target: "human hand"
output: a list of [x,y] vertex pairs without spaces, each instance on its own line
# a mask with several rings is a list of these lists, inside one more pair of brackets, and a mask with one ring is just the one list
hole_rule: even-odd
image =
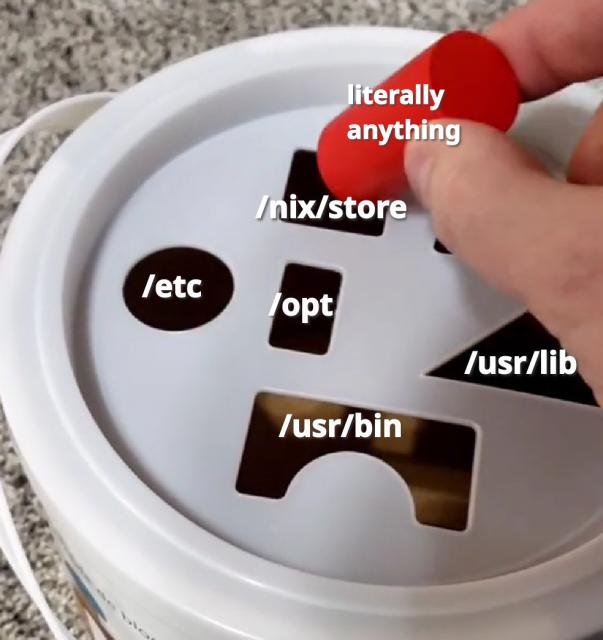
[[[496,286],[519,299],[578,360],[581,372],[601,405],[603,401],[603,108],[599,108],[575,151],[568,170],[568,183],[552,179],[541,165],[504,134],[481,124],[463,122],[463,142],[455,148],[439,142],[416,141],[406,145],[405,170],[416,195],[432,211],[436,235],[451,251]],[[516,71],[525,99],[539,98],[573,82],[591,79],[603,74],[603,3],[599,0],[537,0],[513,12],[491,27],[486,34],[504,51]]]

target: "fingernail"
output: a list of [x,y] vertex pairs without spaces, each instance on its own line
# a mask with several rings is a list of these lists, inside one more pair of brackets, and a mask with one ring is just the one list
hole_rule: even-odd
[[408,144],[405,150],[405,172],[410,186],[415,195],[423,205],[428,205],[430,181],[433,168],[434,160],[429,143],[419,142],[413,142]]

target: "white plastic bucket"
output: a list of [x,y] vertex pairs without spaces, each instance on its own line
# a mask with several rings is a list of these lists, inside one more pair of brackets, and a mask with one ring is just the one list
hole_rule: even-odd
[[[243,637],[269,639],[487,639],[576,640],[603,629],[603,529],[600,409],[425,377],[425,370],[523,311],[447,256],[434,257],[428,217],[417,210],[378,239],[253,220],[261,192],[280,197],[293,151],[314,147],[322,126],[342,107],[347,82],[374,84],[432,42],[438,34],[386,28],[331,28],[281,34],[233,44],[174,65],[109,101],[106,94],[56,104],[1,140],[6,154],[28,128],[70,127],[98,109],[54,154],[24,197],[6,240],[0,271],[0,393],[22,461],[50,520],[98,638],[172,640]],[[253,394],[265,389],[327,400],[353,402],[471,426],[477,441],[468,530],[444,532],[415,522],[407,488],[385,465],[360,454],[344,453],[319,459],[301,472],[281,503],[246,498],[235,491],[234,482]],[[232,271],[236,291],[226,313],[194,333],[160,333],[133,320],[121,298],[123,279],[136,260],[157,248],[195,245],[217,254]],[[340,269],[345,279],[333,346],[323,359],[268,351],[269,305],[288,261]],[[514,133],[555,167],[562,168],[599,99],[588,88],[576,87],[525,108]],[[27,564],[4,504],[1,546],[60,639],[69,637],[46,606]],[[376,288],[376,272],[390,276]],[[569,426],[576,445],[568,451]]]

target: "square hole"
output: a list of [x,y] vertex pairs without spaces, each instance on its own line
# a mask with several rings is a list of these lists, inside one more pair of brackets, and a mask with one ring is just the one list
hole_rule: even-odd
[[[320,201],[324,195],[328,195],[330,199],[337,199],[328,189],[323,181],[318,168],[316,152],[305,150],[296,150],[293,156],[285,191],[284,199],[288,200],[294,193],[299,200],[307,201],[312,200]],[[310,219],[305,217],[301,219],[283,220],[285,222],[344,232],[355,233],[370,236],[379,236],[383,234],[385,222],[385,216],[383,219],[373,218],[368,220],[359,218],[351,219],[344,217],[334,220],[324,216],[320,219]]]
[[[274,347],[320,355],[324,355],[329,348],[342,278],[340,273],[333,270],[292,263],[286,265],[280,289],[282,295],[279,307],[274,316],[268,343]],[[292,298],[300,302],[310,297],[319,301],[327,294],[333,301],[329,308],[329,313],[332,309],[332,315],[325,315],[322,311],[304,323],[300,314],[293,317],[286,315],[283,310],[283,303],[288,298]]]

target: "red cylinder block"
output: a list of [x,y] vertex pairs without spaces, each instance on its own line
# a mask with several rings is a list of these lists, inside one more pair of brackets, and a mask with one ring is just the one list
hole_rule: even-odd
[[438,110],[430,111],[430,105],[353,105],[327,125],[321,135],[318,147],[318,164],[321,175],[329,190],[340,199],[350,196],[358,200],[372,200],[397,198],[402,195],[408,186],[404,171],[404,148],[407,140],[390,139],[383,147],[375,140],[348,140],[349,124],[391,124],[408,119],[416,124],[437,119],[468,120],[485,123],[505,132],[512,124],[518,111],[520,96],[518,81],[510,64],[502,52],[487,38],[471,32],[459,31],[446,35],[379,85],[378,89],[415,89],[416,85],[426,85],[435,90],[446,90]]

